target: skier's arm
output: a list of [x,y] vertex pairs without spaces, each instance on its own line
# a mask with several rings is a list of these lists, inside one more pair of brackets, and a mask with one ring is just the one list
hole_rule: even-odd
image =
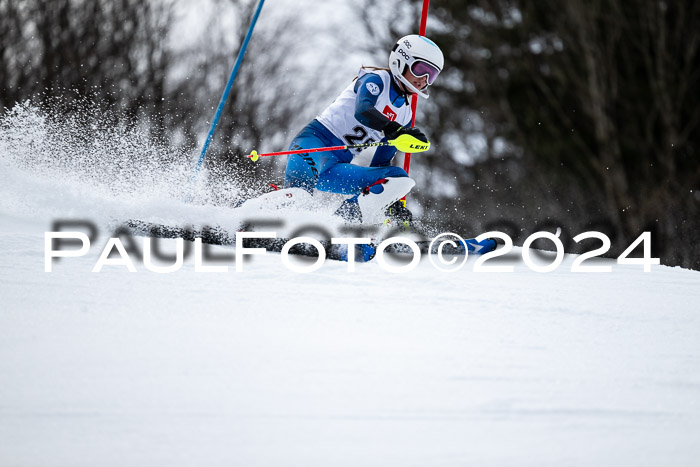
[[356,81],[355,88],[357,95],[355,103],[355,118],[364,125],[376,130],[382,131],[392,122],[375,107],[379,96],[383,90],[384,86],[382,79],[377,74],[368,73]]
[[394,146],[381,146],[376,148],[374,155],[370,164],[370,167],[387,167],[391,165],[391,162],[397,150]]
[[[377,130],[383,131],[386,136],[383,141],[395,138],[402,134],[409,134],[423,141],[427,141],[426,137],[416,128],[407,128],[391,120],[375,108],[379,96],[383,90],[384,84],[379,76],[371,73],[358,79],[354,89],[357,95],[355,103],[355,118],[364,125]],[[391,146],[385,146],[376,148],[370,167],[385,167],[391,165],[391,161],[396,152],[396,148]]]

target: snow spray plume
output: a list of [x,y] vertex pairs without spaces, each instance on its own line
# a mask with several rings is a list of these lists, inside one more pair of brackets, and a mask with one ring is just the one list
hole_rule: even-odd
[[[194,148],[177,147],[151,136],[155,125],[146,117],[130,118],[118,109],[106,109],[86,97],[68,100],[55,99],[47,104],[36,105],[28,101],[14,106],[0,115],[0,163],[2,167],[3,188],[2,205],[5,211],[25,214],[48,213],[66,215],[104,213],[106,206],[120,207],[139,206],[150,203],[181,203],[192,169]],[[242,194],[232,181],[227,184],[217,177],[216,185],[211,185],[204,176],[194,190],[194,200],[199,204],[229,205]]]

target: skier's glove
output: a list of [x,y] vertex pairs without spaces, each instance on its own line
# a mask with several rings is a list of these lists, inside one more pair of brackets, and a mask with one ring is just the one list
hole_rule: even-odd
[[405,128],[397,123],[393,121],[388,121],[382,129],[387,139],[390,140],[394,139],[399,136],[399,132]]
[[395,122],[391,121],[382,129],[388,141],[400,151],[412,153],[425,151],[429,149],[430,144],[427,138],[423,132],[417,128],[406,128]]

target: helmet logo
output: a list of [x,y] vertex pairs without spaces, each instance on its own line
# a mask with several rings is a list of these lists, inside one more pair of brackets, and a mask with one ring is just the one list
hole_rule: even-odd
[[412,46],[409,40],[404,40],[404,42],[403,42],[405,46],[406,46],[409,50]]
[[405,51],[404,52],[403,48],[399,48],[397,51],[405,60],[410,61],[412,57]]

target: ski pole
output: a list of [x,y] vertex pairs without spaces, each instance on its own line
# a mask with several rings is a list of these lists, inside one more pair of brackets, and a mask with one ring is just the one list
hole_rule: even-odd
[[278,156],[282,155],[303,154],[314,152],[332,151],[354,149],[362,149],[372,147],[389,146],[393,146],[402,152],[420,152],[427,151],[430,147],[430,142],[420,140],[409,134],[402,134],[395,139],[388,141],[373,142],[360,144],[340,146],[336,146],[317,148],[301,149],[276,152],[259,154],[255,150],[246,156],[253,161],[257,161],[261,157]]
[[276,156],[298,154],[303,154],[313,152],[318,152],[365,148],[383,146],[389,146],[392,144],[388,142],[374,142],[372,143],[358,144],[354,145],[336,146],[318,148],[302,149],[268,153],[259,154],[255,150],[246,156],[256,162],[261,157]]

